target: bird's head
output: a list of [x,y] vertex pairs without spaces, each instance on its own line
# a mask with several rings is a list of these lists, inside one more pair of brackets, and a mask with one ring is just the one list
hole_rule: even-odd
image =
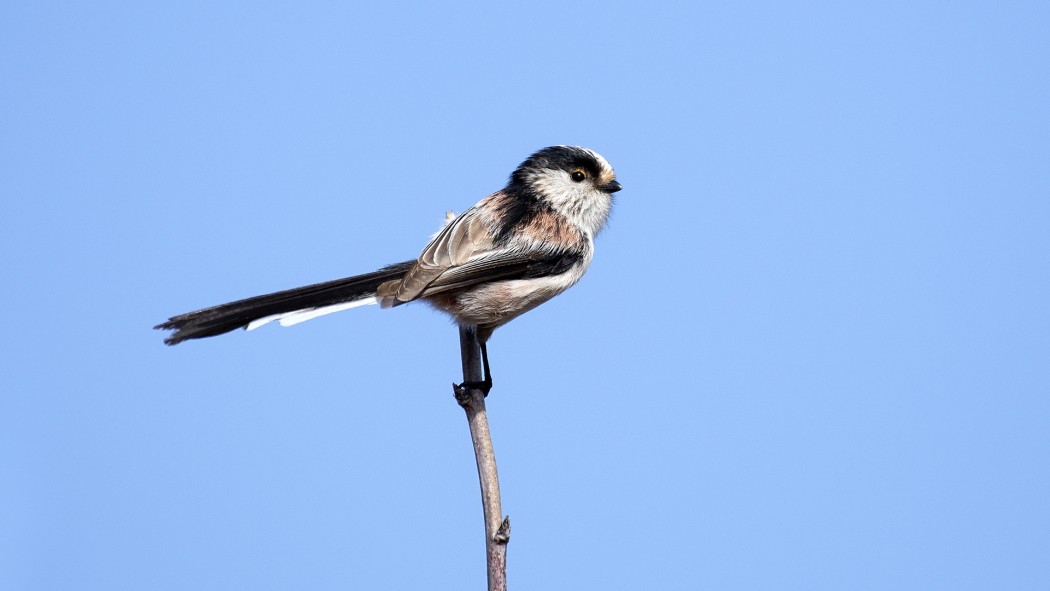
[[569,218],[593,236],[605,223],[611,206],[612,194],[622,189],[611,166],[600,154],[586,148],[567,146],[554,146],[539,150],[528,158],[512,173],[508,189],[523,192],[538,198]]

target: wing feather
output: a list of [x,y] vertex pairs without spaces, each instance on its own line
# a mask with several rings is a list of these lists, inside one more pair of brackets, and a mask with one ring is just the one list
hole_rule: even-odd
[[491,281],[543,276],[562,273],[585,256],[581,250],[551,245],[543,247],[497,245],[494,237],[495,231],[488,225],[484,205],[488,200],[501,198],[501,193],[496,193],[477,205],[465,211],[447,224],[425,247],[416,262],[403,278],[383,284],[376,292],[384,307],[394,306],[420,298]]
[[484,253],[459,266],[450,268],[430,283],[421,295],[429,296],[478,284],[501,280],[532,278],[561,274],[584,257],[583,253],[576,251],[555,250],[545,251],[525,251],[518,249],[502,249]]
[[466,263],[480,252],[490,250],[494,245],[479,208],[475,206],[466,211],[444,227],[424,249],[415,265],[401,281],[396,290],[396,299],[402,303],[419,298],[429,285],[449,269]]

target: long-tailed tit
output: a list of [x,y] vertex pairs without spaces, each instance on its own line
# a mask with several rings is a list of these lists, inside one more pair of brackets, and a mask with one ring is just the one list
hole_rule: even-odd
[[154,328],[175,331],[164,340],[170,346],[186,340],[219,335],[241,327],[251,330],[274,320],[285,327],[326,314],[376,302],[385,309],[420,299],[451,315],[458,324],[475,330],[483,355],[485,378],[480,384],[467,384],[488,391],[491,385],[486,343],[495,329],[566,290],[580,279],[592,260],[594,238],[608,220],[613,194],[621,189],[611,165],[597,153],[581,147],[554,146],[535,152],[512,173],[507,185],[448,222],[415,260],[392,264],[374,272],[255,297],[175,316]]

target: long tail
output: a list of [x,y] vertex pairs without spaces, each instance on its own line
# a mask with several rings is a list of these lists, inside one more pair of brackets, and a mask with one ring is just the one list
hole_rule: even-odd
[[153,328],[164,330],[175,330],[163,341],[170,346],[186,340],[215,336],[242,327],[253,328],[271,320],[281,320],[283,324],[292,324],[331,312],[374,302],[376,288],[384,282],[401,278],[416,261],[407,261],[388,266],[371,273],[311,285],[237,301],[176,316]]

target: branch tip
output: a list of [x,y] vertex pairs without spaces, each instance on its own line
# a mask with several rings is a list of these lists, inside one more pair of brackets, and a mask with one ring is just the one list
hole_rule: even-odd
[[505,516],[501,524],[493,537],[494,541],[499,544],[507,544],[510,539],[511,527],[509,519],[509,516]]

